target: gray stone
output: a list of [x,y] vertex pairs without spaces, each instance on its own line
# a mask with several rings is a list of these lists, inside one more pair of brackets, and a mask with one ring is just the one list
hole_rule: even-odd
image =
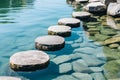
[[36,50],[30,50],[28,51],[24,51],[13,54],[10,58],[10,65],[11,69],[15,70],[16,71],[33,71],[46,68],[49,64],[50,58],[49,57],[45,52]]
[[64,63],[60,65],[59,66],[59,73],[66,73],[72,71],[72,67],[71,63]]
[[85,10],[91,12],[95,13],[96,12],[104,12],[106,9],[106,7],[103,3],[99,2],[94,2],[90,3],[84,7]]
[[102,72],[104,70],[100,67],[90,67],[90,69],[94,72],[92,73]]
[[79,80],[93,80],[91,76],[92,75],[90,75],[86,73],[76,73],[78,72],[74,73],[71,75]]
[[116,2],[120,4],[120,0],[116,0],[118,1]]
[[91,70],[85,62],[84,60],[80,59],[78,60],[77,60],[73,62],[72,61],[73,67],[73,71],[78,72],[91,73],[92,71]]
[[80,25],[80,20],[79,19],[71,18],[61,18],[63,19],[59,19],[58,22],[59,25],[64,25],[69,26],[73,28],[75,27],[79,27]]
[[81,53],[73,53],[75,54],[70,54],[70,57],[73,59],[81,59]]
[[77,48],[81,46],[77,43],[75,43],[71,45],[73,48]]
[[21,78],[8,76],[0,76],[0,80],[23,80]]
[[64,38],[59,36],[52,35],[49,35],[45,36],[41,36],[36,38],[35,41],[35,45],[36,49],[41,50],[50,51],[54,51],[59,50],[63,48],[64,48],[65,42]]
[[52,61],[56,64],[64,63],[71,60],[71,58],[67,55],[61,55],[63,56],[59,56],[53,59]]
[[88,2],[88,0],[75,0],[77,4],[78,3],[81,3]]
[[72,15],[75,19],[76,18],[83,20],[81,19],[85,19],[90,18],[91,14],[88,12],[82,11],[78,11],[80,12],[73,12]]
[[114,3],[110,3],[107,10],[107,14],[113,16],[119,16],[120,14],[120,4]]
[[60,76],[52,80],[79,80],[77,79],[72,76],[68,75],[64,75]]
[[64,37],[69,37],[71,34],[71,27],[67,26],[60,25],[56,25],[54,26],[50,26],[48,29],[48,34],[51,35],[58,35]]
[[88,66],[92,67],[96,67],[101,65],[105,63],[105,61],[99,60],[96,56],[83,54],[82,57],[82,58],[86,63]]
[[90,75],[95,79],[93,80],[106,80],[102,73],[94,73]]

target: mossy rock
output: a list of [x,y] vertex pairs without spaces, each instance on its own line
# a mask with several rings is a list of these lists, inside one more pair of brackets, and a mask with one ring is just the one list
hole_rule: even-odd
[[96,28],[98,26],[94,26],[88,25],[87,28]]
[[105,20],[106,20],[106,17],[108,16],[103,16],[101,17],[100,18],[100,19]]
[[110,38],[110,36],[99,34],[95,34],[95,38],[99,41],[103,41],[109,38]]
[[116,23],[120,23],[120,18],[116,18],[115,21]]
[[117,34],[117,32],[115,30],[111,29],[103,29],[99,32],[101,32],[101,34],[108,35],[112,36]]
[[108,46],[112,49],[117,49],[119,46],[119,44],[111,44]]
[[104,46],[103,49],[103,51],[107,59],[107,61],[115,60],[120,59],[120,51],[119,51],[116,49],[112,49],[108,47]]
[[89,28],[88,31],[91,32],[99,32],[101,30],[97,28]]
[[96,38],[94,36],[90,36],[89,39],[96,41]]
[[98,25],[100,24],[100,22],[90,22],[86,24],[89,25],[93,25],[91,26]]
[[108,39],[104,41],[105,46],[106,45],[116,43],[120,43],[120,37],[115,37]]
[[120,59],[118,60],[116,60],[110,61],[105,64],[104,64],[103,68],[104,66],[105,75],[107,79],[112,79],[119,78],[120,77],[119,72],[120,74]]

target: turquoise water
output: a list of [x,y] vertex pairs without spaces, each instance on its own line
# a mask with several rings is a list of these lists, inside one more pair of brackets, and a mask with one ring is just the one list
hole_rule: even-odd
[[[66,44],[64,49],[58,51],[52,52],[46,52],[50,55],[51,61],[49,67],[43,70],[39,70],[34,72],[15,72],[9,68],[9,59],[11,55],[17,52],[27,50],[34,50],[34,40],[39,36],[47,35],[47,28],[52,25],[56,25],[58,20],[58,19],[66,17],[71,17],[71,13],[73,12],[73,8],[65,2],[67,1],[65,0],[17,0],[0,0],[0,76],[16,76],[24,78],[30,80],[63,80],[62,78],[58,78],[61,76],[67,75],[67,79],[65,78],[64,80],[66,80],[72,80],[76,78],[71,78],[72,73],[76,72],[80,72],[71,68],[73,68],[73,67],[77,68],[78,66],[75,67],[72,63],[73,63],[78,60],[82,60],[86,57],[83,56],[94,57],[96,59],[100,58],[97,62],[101,61],[103,64],[105,61],[104,55],[102,49],[102,48],[99,44],[95,44],[93,41],[88,39],[82,27],[82,26],[78,28],[74,29],[72,29],[72,33],[71,37],[66,38]],[[61,68],[62,64],[64,65],[64,63],[69,63],[70,65]],[[62,56],[62,60],[56,59]],[[102,59],[98,56],[103,56]],[[96,67],[102,67],[98,63],[99,66]],[[67,70],[69,66],[70,70]],[[61,63],[58,62],[62,61],[61,62]],[[58,63],[60,64],[55,64]],[[87,73],[89,72],[84,72]]]

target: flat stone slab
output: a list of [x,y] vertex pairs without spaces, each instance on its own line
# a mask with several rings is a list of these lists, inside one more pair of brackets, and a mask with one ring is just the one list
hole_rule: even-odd
[[89,0],[89,2],[100,2],[100,0]]
[[33,71],[46,68],[49,64],[49,59],[50,61],[49,57],[45,52],[36,50],[31,50],[27,51],[24,51],[13,54],[10,58],[10,65],[11,69],[15,70],[16,71]]
[[46,36],[41,36],[35,39],[35,45],[36,49],[41,50],[50,51],[54,51],[59,50],[63,48],[64,48],[65,42],[64,38],[59,36],[52,35],[48,35]]
[[64,63],[60,65],[59,68],[59,73],[67,73],[71,71],[72,71],[72,67],[71,63]]
[[70,26],[72,28],[79,27],[80,25],[80,20],[79,19],[71,18],[61,18],[63,19],[59,19],[58,22],[59,25],[63,25]]
[[91,14],[89,12],[81,11],[83,12],[78,11],[80,12],[73,12],[72,15],[75,19],[76,18],[83,20],[81,19],[85,19],[90,18]]
[[90,75],[86,73],[81,73],[78,72],[74,73],[71,75],[79,80],[93,80],[91,76],[92,75]]
[[16,77],[4,76],[0,76],[0,80],[23,80],[20,78]]
[[64,37],[69,37],[71,34],[71,27],[62,25],[56,25],[54,26],[50,26],[48,29],[48,34],[51,35],[58,35]]

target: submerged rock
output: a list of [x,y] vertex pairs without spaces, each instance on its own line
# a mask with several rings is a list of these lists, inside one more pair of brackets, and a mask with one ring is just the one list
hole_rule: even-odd
[[72,67],[71,63],[64,63],[60,65],[59,66],[59,73],[66,73],[72,71]]
[[120,4],[114,3],[110,3],[107,10],[107,14],[113,16],[120,16]]
[[8,76],[0,76],[0,80],[23,80],[21,78]]
[[63,56],[59,56],[53,59],[52,61],[56,64],[64,63],[71,60],[71,58],[67,55],[61,55]]
[[104,70],[100,67],[90,67],[90,68],[93,72],[94,73],[102,72]]
[[85,62],[84,60],[80,59],[78,60],[77,60],[73,62],[72,63],[73,67],[73,71],[78,72],[91,73],[92,71],[91,70]]
[[92,75],[90,75],[86,73],[81,73],[75,72],[77,73],[74,73],[71,75],[79,80],[93,80],[91,76]]
[[103,74],[101,73],[94,73],[90,75],[95,79],[93,80],[106,80]]
[[63,75],[61,76],[60,76],[52,80],[79,80],[70,75]]
[[112,60],[114,61],[110,61],[106,63],[103,67],[105,72],[105,77],[106,75],[107,79],[112,79],[119,78],[120,68],[120,60]]
[[100,34],[95,34],[95,37],[97,41],[103,41],[110,38],[110,36],[108,36]]

